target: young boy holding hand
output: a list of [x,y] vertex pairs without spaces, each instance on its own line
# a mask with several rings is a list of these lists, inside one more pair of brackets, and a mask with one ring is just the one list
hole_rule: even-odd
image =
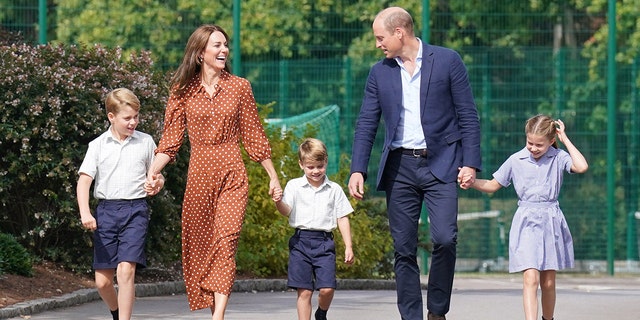
[[326,171],[328,160],[326,147],[320,140],[308,138],[300,145],[298,153],[300,167],[304,172],[304,176],[291,180],[287,183],[282,198],[275,196],[277,209],[283,215],[289,218],[289,224],[296,229],[289,241],[288,287],[297,289],[297,311],[299,320],[310,320],[312,307],[311,300],[314,289],[319,290],[318,307],[315,313],[315,320],[326,320],[326,314],[332,301],[336,286],[336,257],[332,231],[338,226],[345,245],[345,263],[352,264],[354,259],[351,241],[351,234],[348,216],[353,210],[342,188],[327,178]]
[[[134,130],[139,122],[140,101],[131,90],[119,88],[110,92],[105,99],[107,117],[111,124],[108,130],[91,142],[79,171],[79,177],[77,185],[77,198],[83,227],[94,231],[94,263],[96,286],[101,297],[109,308],[114,320],[130,320],[135,297],[134,277],[137,265],[142,268],[146,266],[146,258],[144,250],[149,218],[149,210],[145,197],[157,194],[164,185],[164,179],[161,174],[150,178],[151,183],[147,183],[147,172],[154,156],[155,143],[150,135]],[[89,196],[91,184],[95,180],[93,196],[99,200],[94,218],[89,207]],[[118,292],[114,286],[114,273],[117,273]]]

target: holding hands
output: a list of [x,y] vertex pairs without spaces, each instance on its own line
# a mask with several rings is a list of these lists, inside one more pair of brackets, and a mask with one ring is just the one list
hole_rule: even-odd
[[466,190],[467,189],[471,187],[474,183],[476,178],[476,171],[474,168],[468,167],[460,167],[459,170],[458,178],[458,182],[461,188]]
[[271,179],[270,182],[269,186],[270,186],[269,190],[269,194],[274,202],[278,202],[282,200],[283,192],[278,179]]
[[147,194],[147,195],[152,196],[158,194],[161,189],[163,188],[165,180],[162,174],[148,174],[147,179],[144,184],[144,189]]

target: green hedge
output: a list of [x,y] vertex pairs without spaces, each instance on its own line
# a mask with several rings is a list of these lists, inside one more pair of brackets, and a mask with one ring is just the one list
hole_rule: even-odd
[[33,272],[32,265],[32,258],[24,247],[19,243],[16,240],[13,236],[5,233],[0,233],[0,252],[0,275],[4,273],[14,274],[26,276],[31,276]]
[[[288,241],[293,232],[292,228],[288,225],[288,219],[278,213],[272,200],[268,195],[268,177],[261,165],[250,161],[245,157],[249,174],[250,192],[244,227],[240,238],[237,258],[238,272],[262,277],[271,276],[285,276],[287,272],[288,254]],[[337,265],[337,276],[341,278],[388,278],[392,276],[393,268],[392,242],[390,236],[384,203],[370,200],[359,202],[349,198],[355,211],[350,216],[353,249],[356,260],[352,266],[344,265],[344,243],[337,228],[334,232],[336,243]],[[273,162],[280,174],[280,181],[283,188],[288,180],[302,176],[303,172],[299,167],[297,155],[297,147],[305,137],[316,137],[316,128],[308,127],[302,137],[293,136],[293,128],[283,134],[280,128],[266,128],[271,143]],[[341,155],[338,173],[330,177],[331,180],[345,186],[348,179],[350,164],[346,155]],[[264,117],[269,112],[270,108],[262,110]]]
[[[167,94],[165,78],[154,71],[149,52],[123,58],[119,49],[111,49],[98,46],[89,47],[53,45],[33,46],[15,44],[0,46],[0,147],[2,151],[0,164],[0,231],[12,234],[36,256],[63,263],[73,269],[89,271],[92,256],[91,234],[81,227],[75,193],[78,169],[83,159],[89,142],[108,128],[103,102],[105,93],[118,87],[127,87],[137,94],[142,104],[140,130],[159,137]],[[153,245],[152,260],[176,259],[176,254],[179,250],[179,208],[171,188],[166,188],[164,192],[152,200],[152,219],[149,243]]]
[[[124,58],[119,48],[53,45],[31,46],[4,42],[0,40],[0,205],[0,232],[13,234],[35,257],[61,263],[71,269],[89,273],[92,259],[91,233],[81,228],[75,192],[78,170],[90,141],[106,130],[108,126],[103,104],[105,94],[116,87],[128,87],[138,96],[142,104],[139,129],[159,139],[161,132],[167,95],[167,76],[156,70],[148,52],[141,52]],[[246,219],[237,258],[239,272],[263,276],[281,276],[285,274],[288,254],[287,240],[291,232],[285,218],[278,215],[267,191],[267,177],[260,165],[246,159],[251,187]],[[184,144],[176,162],[164,170],[167,181],[162,192],[151,199],[151,218],[147,248],[150,265],[180,260],[180,215],[188,164],[188,143]],[[356,263],[349,268],[339,263],[339,277],[389,277],[391,273],[390,261],[391,243],[383,207],[373,201],[354,203],[355,210],[351,222]],[[283,187],[288,178],[301,175],[293,148],[299,139],[290,133],[267,129],[273,150],[274,163],[280,171]],[[344,156],[338,174],[331,179],[345,184],[348,173],[348,161]],[[259,106],[263,118],[268,116],[272,106]],[[338,250],[338,260],[342,259],[343,251]],[[337,236],[338,248],[343,244]]]

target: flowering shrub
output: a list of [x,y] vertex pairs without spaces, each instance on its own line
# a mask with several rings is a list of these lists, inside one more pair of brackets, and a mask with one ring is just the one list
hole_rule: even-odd
[[[34,256],[64,263],[68,268],[89,272],[92,258],[91,233],[82,228],[77,207],[76,192],[77,173],[89,142],[108,128],[103,98],[110,90],[120,87],[130,88],[142,102],[139,130],[151,134],[156,140],[160,139],[167,94],[167,78],[156,71],[148,53],[144,52],[123,59],[120,49],[109,49],[99,46],[92,47],[52,45],[30,46],[0,42],[0,231],[14,235]],[[261,166],[245,157],[248,168],[250,191],[247,214],[237,257],[239,272],[262,276],[285,275],[288,254],[287,239],[291,232],[286,219],[278,214],[268,194],[268,179]],[[147,254],[150,264],[177,261],[180,256],[180,212],[188,164],[188,144],[184,144],[177,161],[163,169],[166,180],[165,188],[150,200],[152,214],[147,242]],[[339,263],[339,277],[388,277],[391,273],[388,256],[391,246],[383,210],[372,201],[354,202],[356,212],[351,219],[357,263],[348,268]],[[293,147],[298,139],[289,132],[284,137],[278,128],[266,128],[273,150],[274,162],[280,174],[283,188],[288,179],[301,175]],[[344,158],[334,181],[344,182],[349,172],[348,162]],[[260,105],[261,116],[266,117],[271,110],[269,105]],[[343,246],[341,237],[336,231],[338,247]]]
[[[75,193],[78,169],[83,159],[89,142],[108,128],[103,96],[114,88],[128,87],[141,99],[141,124],[137,128],[159,139],[167,93],[165,77],[155,72],[149,54],[144,52],[123,59],[120,49],[109,49],[98,46],[90,47],[54,45],[33,46],[20,44],[0,46],[0,157],[0,231],[13,234],[35,254],[56,261],[62,261],[71,266],[78,265],[89,268],[91,234],[81,228]],[[170,189],[166,188],[162,195],[152,199],[152,220],[150,234],[150,243],[156,245],[155,255],[167,254],[156,249],[166,249],[172,252],[179,252],[179,205]]]

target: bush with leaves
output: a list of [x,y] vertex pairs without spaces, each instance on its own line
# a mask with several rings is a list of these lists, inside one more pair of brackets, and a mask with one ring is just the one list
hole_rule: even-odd
[[[78,171],[89,142],[108,128],[103,102],[106,93],[118,87],[128,87],[141,99],[141,122],[138,129],[160,138],[167,94],[167,77],[155,70],[148,53],[143,52],[124,58],[118,48],[71,46],[54,46],[0,45],[0,186],[0,231],[12,234],[37,257],[65,264],[70,269],[89,272],[91,264],[91,233],[83,229],[80,223],[75,192]],[[286,219],[278,214],[268,194],[267,176],[260,165],[245,158],[251,186],[244,229],[241,235],[238,257],[238,272],[261,276],[281,276],[286,274],[288,254],[287,238],[292,234]],[[180,150],[176,163],[165,168],[166,184],[162,192],[150,199],[151,213],[147,250],[150,264],[177,261],[180,257],[180,213],[189,157],[187,143]],[[349,267],[338,263],[338,277],[390,277],[392,270],[389,266],[391,245],[383,207],[370,201],[354,203],[355,212],[351,217],[356,264]],[[282,183],[301,175],[295,150],[300,138],[288,133],[283,136],[279,129],[268,128],[267,132],[272,145],[274,162],[282,178]],[[348,163],[343,156],[339,173],[330,178],[343,183],[348,175]],[[259,106],[264,119],[272,109],[268,106]],[[338,249],[344,245],[336,231]],[[338,261],[343,260],[343,251],[338,250]],[[92,199],[91,207],[95,208],[96,202]]]
[[[91,233],[82,229],[77,208],[75,189],[78,169],[83,159],[89,142],[109,127],[104,108],[104,95],[114,88],[128,87],[141,99],[141,122],[138,129],[159,138],[167,95],[165,76],[155,72],[149,54],[145,52],[122,58],[120,49],[116,48],[52,45],[31,46],[27,45],[0,46],[0,185],[0,231],[12,234],[35,255],[49,260],[61,262],[71,268],[89,271],[91,256]],[[173,182],[168,184],[162,193],[151,200],[152,219],[149,232],[149,243],[155,247],[149,251],[151,260],[175,259],[179,248],[179,203],[174,199]],[[92,199],[92,209],[97,204]]]
[[27,276],[31,276],[33,272],[32,265],[32,258],[24,247],[19,243],[16,240],[13,236],[5,233],[0,233],[0,252],[0,274],[5,273]]
[[[280,277],[287,275],[288,255],[288,240],[293,231],[288,223],[288,219],[279,214],[268,192],[268,177],[261,165],[248,160],[245,155],[250,185],[249,197],[243,230],[240,237],[237,258],[237,267],[240,274],[262,277],[276,276]],[[339,231],[335,231],[337,262],[337,277],[342,278],[388,278],[392,276],[392,244],[389,232],[384,203],[371,200],[356,202],[351,200],[355,211],[349,216],[352,234],[352,243],[356,261],[351,267],[344,264],[344,243]],[[296,137],[291,130],[283,133],[280,128],[265,127],[272,147],[272,158],[276,169],[279,173],[282,187],[292,178],[300,177],[303,173],[298,164],[297,147],[304,137]],[[329,179],[345,186],[349,173],[349,163],[346,156],[342,156],[338,172]],[[315,129],[309,126],[304,134],[305,138],[315,136]],[[270,111],[270,106],[262,106],[261,113],[264,118]]]

